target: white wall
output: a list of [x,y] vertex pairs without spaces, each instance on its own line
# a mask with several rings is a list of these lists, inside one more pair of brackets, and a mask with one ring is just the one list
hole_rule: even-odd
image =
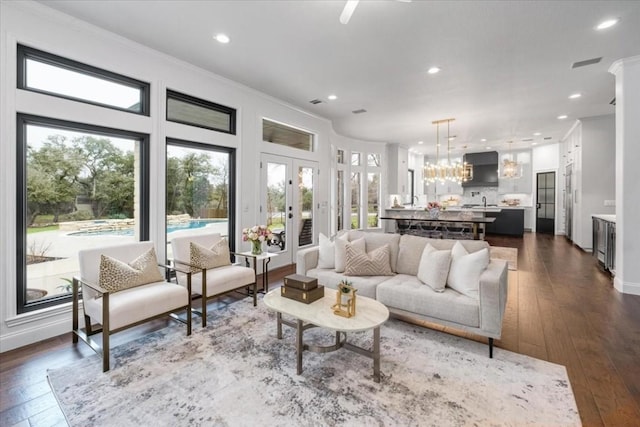
[[[334,142],[358,147],[366,142],[344,139],[334,134],[329,121],[266,95],[53,10],[34,2],[3,2],[1,6],[1,66],[2,70],[0,123],[1,141],[0,149],[2,214],[0,218],[0,257],[3,266],[0,279],[0,347],[3,351],[70,331],[71,325],[70,304],[18,315],[16,311],[16,212],[13,204],[5,201],[16,199],[16,112],[20,112],[150,134],[151,148],[151,175],[150,206],[164,206],[164,156],[165,138],[169,137],[237,148],[237,167],[236,245],[240,248],[240,228],[259,222],[259,174],[251,172],[257,170],[262,152],[317,161],[322,175],[318,195],[321,205],[328,206],[330,194],[330,143]],[[146,117],[16,89],[16,48],[18,43],[151,83],[151,116]],[[166,87],[237,109],[237,135],[230,135],[164,121]],[[317,149],[311,153],[262,142],[261,133],[262,116],[316,133]],[[151,209],[150,226],[151,241],[164,242],[164,209]],[[329,219],[327,215],[319,215],[318,231],[328,232]],[[164,244],[156,244],[159,258],[164,258]]]

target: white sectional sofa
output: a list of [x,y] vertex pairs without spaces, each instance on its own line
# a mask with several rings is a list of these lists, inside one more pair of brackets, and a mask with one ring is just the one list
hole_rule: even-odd
[[[358,290],[358,295],[374,298],[386,305],[391,312],[466,331],[489,338],[489,354],[493,356],[493,338],[500,338],[508,287],[506,261],[487,259],[488,264],[473,283],[469,283],[470,288],[476,290],[459,292],[448,285],[437,292],[417,277],[424,249],[429,244],[437,250],[451,250],[458,241],[470,255],[490,246],[485,241],[433,239],[416,236],[368,232],[350,231],[340,238],[344,241],[329,243],[321,241],[321,245],[299,251],[297,255],[296,273],[316,278],[320,284],[335,289],[341,280],[349,280]],[[345,275],[343,253],[337,246],[346,242],[354,242],[363,238],[367,253],[387,244],[392,275],[376,276],[361,276]],[[333,255],[335,259],[334,265],[326,260]],[[331,244],[336,246],[334,255],[331,251]],[[419,275],[424,275],[424,266]]]

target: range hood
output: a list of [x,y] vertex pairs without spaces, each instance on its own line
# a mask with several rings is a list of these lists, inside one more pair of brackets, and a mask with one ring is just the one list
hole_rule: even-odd
[[473,176],[471,180],[462,183],[463,187],[498,187],[498,154],[495,150],[490,152],[470,153],[464,155],[464,161],[471,164],[473,167]]

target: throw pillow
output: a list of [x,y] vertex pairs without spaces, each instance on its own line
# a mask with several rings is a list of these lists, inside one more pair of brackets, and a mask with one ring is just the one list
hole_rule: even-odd
[[319,233],[319,256],[317,268],[332,269],[335,267],[335,243],[322,233]]
[[[346,263],[346,245],[350,243],[349,240],[349,233],[346,233],[341,236],[338,236],[335,240],[335,264],[334,268],[337,273],[341,273],[345,271]],[[364,252],[366,245],[364,238],[361,238],[353,240],[352,244],[357,244],[357,247],[362,249]]]
[[190,264],[195,267],[203,269],[210,269],[223,266],[230,265],[230,255],[227,241],[224,237],[216,243],[209,249],[203,246],[193,242],[190,242]]
[[110,292],[116,292],[133,287],[164,280],[158,269],[157,260],[154,248],[153,247],[129,263],[127,263],[105,255],[101,255],[99,278],[99,286]]
[[345,249],[346,253],[346,258],[345,275],[352,276],[388,276],[393,275],[390,265],[389,258],[389,246],[385,245],[368,253],[364,249],[364,248],[354,244],[347,244]]
[[475,252],[469,253],[460,242],[456,242],[451,251],[451,265],[447,282],[448,286],[464,295],[477,299],[479,298],[479,287],[480,277],[482,273],[487,267],[489,263],[489,250],[485,248]]
[[432,245],[427,244],[422,253],[419,265],[417,276],[419,280],[430,287],[437,292],[443,292],[447,281],[451,260],[451,250],[436,250]]

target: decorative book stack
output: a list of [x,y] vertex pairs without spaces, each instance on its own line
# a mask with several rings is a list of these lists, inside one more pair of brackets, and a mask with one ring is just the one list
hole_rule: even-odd
[[284,280],[284,286],[281,287],[281,296],[308,304],[313,302],[323,297],[324,295],[324,286],[317,284],[317,279],[297,274],[293,274],[285,277]]

